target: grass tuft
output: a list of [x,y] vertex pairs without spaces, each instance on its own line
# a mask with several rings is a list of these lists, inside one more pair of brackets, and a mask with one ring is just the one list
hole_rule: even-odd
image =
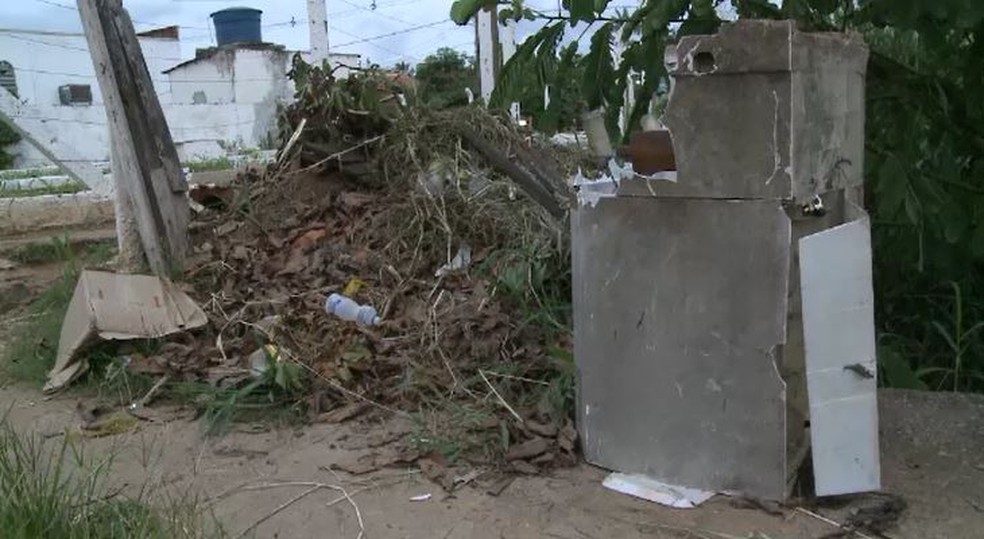
[[203,158],[195,161],[191,161],[185,164],[190,172],[200,172],[222,170],[234,169],[233,163],[228,157],[220,156],[221,157],[209,158]]
[[5,539],[31,539],[43,537],[71,539],[162,538],[195,538],[221,535],[221,529],[207,531],[203,514],[194,498],[169,499],[164,496],[152,502],[150,489],[142,489],[134,496],[127,496],[110,484],[112,456],[96,461],[86,458],[81,449],[65,436],[59,444],[49,443],[36,434],[18,434],[5,418],[0,425],[0,493],[0,528]]
[[76,254],[66,239],[54,238],[50,244],[30,244],[5,255],[24,264],[64,262],[63,274],[31,304],[22,324],[14,329],[5,350],[0,370],[4,380],[30,383],[36,385],[42,385],[54,363],[63,320],[75,288],[83,264],[98,264],[107,261],[115,253],[115,244],[107,242],[95,242]]
[[62,323],[74,290],[79,273],[79,267],[75,264],[68,264],[60,278],[40,295],[30,307],[27,321],[20,327],[15,330],[6,349],[2,370],[3,376],[6,380],[41,385],[45,382],[47,374],[54,365]]

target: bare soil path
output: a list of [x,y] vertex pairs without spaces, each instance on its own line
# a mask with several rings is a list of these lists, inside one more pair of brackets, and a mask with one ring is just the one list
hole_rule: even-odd
[[[409,469],[388,469],[360,477],[327,470],[331,465],[373,450],[359,447],[375,433],[394,428],[395,424],[316,425],[299,429],[256,433],[234,432],[217,439],[204,439],[200,422],[182,420],[161,424],[145,424],[139,431],[83,442],[90,453],[115,453],[114,479],[132,485],[161,484],[177,495],[227,496],[213,503],[216,516],[233,536],[308,488],[308,484],[252,491],[242,490],[242,486],[289,482],[318,482],[346,488],[359,508],[369,538],[610,538],[755,537],[807,539],[821,537],[834,529],[808,516],[788,510],[785,518],[731,506],[730,500],[719,496],[695,511],[672,510],[604,490],[600,484],[605,472],[586,465],[544,476],[519,478],[495,498],[479,488],[465,487],[451,496]],[[918,539],[984,538],[984,398],[978,396],[922,393],[888,390],[881,393],[883,476],[886,491],[903,496],[910,507],[890,537]],[[351,504],[345,501],[326,507],[341,494],[325,489],[307,496],[259,525],[255,537],[356,537],[360,529]],[[78,423],[74,399],[62,397],[44,401],[36,390],[10,387],[0,390],[0,407],[10,410],[9,418],[18,430],[41,432],[57,443],[57,434]],[[834,519],[843,518],[846,511],[821,511]],[[429,501],[413,502],[411,497],[431,493]]]

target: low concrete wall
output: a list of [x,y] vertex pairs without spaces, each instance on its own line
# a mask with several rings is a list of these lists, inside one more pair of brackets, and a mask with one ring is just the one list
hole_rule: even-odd
[[9,235],[39,230],[98,226],[113,223],[115,219],[113,200],[90,192],[82,192],[68,195],[45,195],[32,197],[4,198],[0,199],[0,234]]

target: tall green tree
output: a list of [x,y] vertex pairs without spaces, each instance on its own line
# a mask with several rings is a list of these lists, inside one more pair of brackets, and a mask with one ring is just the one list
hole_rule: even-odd
[[[984,390],[984,150],[984,103],[977,93],[984,83],[984,2],[977,0],[782,0],[730,0],[739,18],[796,19],[802,29],[824,31],[847,30],[863,33],[871,50],[867,76],[866,193],[873,224],[874,260],[879,350],[885,379],[891,384],[960,390]],[[502,74],[507,86],[524,77],[555,81],[580,68],[580,97],[587,108],[605,107],[613,133],[630,71],[640,74],[638,97],[629,125],[636,125],[668,79],[663,63],[663,47],[682,35],[713,32],[722,22],[717,14],[724,0],[648,0],[631,9],[610,9],[611,0],[565,0],[560,14],[539,12],[519,0],[499,2],[500,18],[543,20],[544,27],[525,41]],[[561,47],[563,36],[575,31],[584,36],[592,29],[586,56],[564,64],[572,45]],[[480,0],[456,0],[451,7],[451,18],[463,25],[487,2]],[[617,42],[622,54],[614,56]]]
[[419,63],[416,67],[415,77],[419,86],[419,96],[422,102],[428,105],[440,108],[462,105],[468,102],[466,88],[474,90],[477,77],[477,70],[473,59],[469,56],[452,48],[442,47]]

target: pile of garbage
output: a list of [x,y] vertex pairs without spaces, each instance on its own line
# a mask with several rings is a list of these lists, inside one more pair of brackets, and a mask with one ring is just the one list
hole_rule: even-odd
[[542,467],[574,463],[575,432],[571,421],[573,368],[570,350],[570,272],[566,216],[568,189],[564,181],[578,164],[523,136],[510,121],[478,107],[440,111],[415,106],[412,91],[398,86],[382,73],[367,71],[340,82],[325,70],[295,61],[293,73],[299,88],[296,102],[284,112],[279,160],[265,168],[242,173],[233,188],[204,200],[194,226],[194,251],[187,276],[210,323],[167,367],[171,372],[219,386],[241,387],[263,379],[297,397],[313,421],[340,421],[374,414],[407,416],[414,424],[413,448],[534,473]]

